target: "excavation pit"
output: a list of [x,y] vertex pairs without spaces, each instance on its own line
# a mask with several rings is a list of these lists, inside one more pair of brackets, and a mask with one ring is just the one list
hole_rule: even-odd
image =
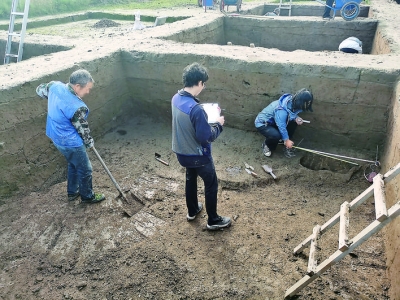
[[[56,18],[44,18],[33,20],[28,22],[26,34],[28,36],[34,37],[38,35],[49,35],[48,39],[39,41],[38,43],[29,42],[29,37],[24,44],[22,60],[26,60],[36,56],[47,55],[58,52],[72,49],[76,45],[68,45],[65,40],[58,38],[61,36],[72,38],[78,38],[84,36],[86,32],[94,27],[100,35],[105,28],[114,27],[113,34],[118,34],[122,32],[119,26],[132,28],[136,17],[132,14],[118,14],[99,12],[86,12],[86,13],[70,15]],[[157,17],[142,15],[140,20],[144,26],[153,26]],[[0,64],[4,64],[4,56],[6,44],[6,40],[0,39]],[[177,21],[186,19],[188,17],[172,16],[166,18],[166,25]],[[17,55],[19,44],[16,40],[13,40],[10,53]],[[18,33],[21,29],[20,19],[16,19],[14,31]],[[0,30],[8,31],[8,23],[0,22]],[[15,62],[16,58],[11,58],[10,63]]]
[[351,162],[346,162],[341,159],[337,158],[332,158],[315,154],[309,153],[305,153],[300,160],[300,164],[305,167],[312,170],[316,171],[321,170],[325,170],[338,173],[346,174],[356,166],[359,164]]
[[283,51],[291,51],[302,50],[314,52],[315,51],[338,51],[339,44],[345,39],[351,36],[355,36],[361,40],[363,44],[363,54],[379,54],[372,51],[378,23],[378,20],[357,20],[350,22],[314,20],[307,18],[300,19],[296,18],[258,18],[255,16],[248,16],[244,15],[235,17],[224,17],[223,20],[218,20],[213,24],[209,24],[206,30],[207,35],[197,33],[204,29],[195,28],[186,30],[178,34],[167,37],[167,39],[185,43],[204,44],[229,45],[244,46],[248,47],[253,43],[255,47],[274,48]]
[[[283,93],[305,87],[312,89],[315,99],[314,112],[300,115],[311,122],[298,127],[293,141],[303,147],[365,158],[374,157],[378,144],[388,170],[398,158],[399,66],[395,50],[382,58],[377,55],[352,56],[334,51],[282,51],[265,47],[230,46],[209,42],[214,30],[222,35],[226,17],[216,12],[200,13],[190,11],[191,17],[159,28],[136,32],[106,28],[101,38],[95,30],[64,44],[77,44],[70,50],[32,58],[2,67],[0,149],[1,168],[0,173],[1,252],[3,268],[1,289],[6,298],[70,298],[99,299],[107,296],[127,299],[132,297],[222,299],[265,298],[282,299],[286,289],[304,275],[307,269],[307,253],[295,257],[291,255],[295,246],[312,233],[313,226],[324,223],[337,214],[343,201],[350,202],[371,185],[360,171],[348,176],[333,168],[316,170],[299,165],[302,154],[287,160],[280,145],[268,159],[261,152],[263,137],[254,129],[254,118],[259,111]],[[232,218],[232,227],[223,231],[209,232],[204,229],[208,218],[204,209],[193,222],[186,222],[185,190],[185,169],[180,166],[171,150],[171,98],[181,86],[182,68],[198,60],[209,69],[210,79],[199,97],[202,102],[219,103],[226,120],[223,132],[213,145],[213,155],[219,182],[218,212]],[[123,214],[118,193],[99,162],[90,150],[95,190],[106,194],[106,200],[98,205],[88,206],[66,200],[66,162],[45,135],[47,104],[45,99],[39,99],[34,92],[38,84],[55,80],[66,81],[71,72],[79,68],[89,69],[96,82],[90,94],[83,99],[90,109],[89,122],[96,148],[123,190],[143,195],[145,201],[139,212],[130,218]],[[303,290],[304,297],[320,300],[339,297],[356,299],[361,294],[372,298],[389,297],[385,254],[396,267],[396,252],[384,247],[382,234],[377,234],[351,254],[351,263],[340,263]],[[373,205],[367,203],[357,208],[357,215],[351,214],[351,233],[360,231],[374,218]],[[326,236],[318,260],[337,251],[337,230]],[[276,180],[261,168],[264,163],[272,167]],[[244,172],[245,162],[253,167],[257,177]],[[388,186],[388,202],[396,198],[396,190]],[[167,162],[168,167],[153,158],[156,151]],[[204,203],[204,193],[199,179],[199,201]],[[378,22],[376,37],[385,35]],[[54,282],[64,282],[54,289]],[[397,271],[392,271],[395,282]],[[386,0],[379,9],[385,9]]]

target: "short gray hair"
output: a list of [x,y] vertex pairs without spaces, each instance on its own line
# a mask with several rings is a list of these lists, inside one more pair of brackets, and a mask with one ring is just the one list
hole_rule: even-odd
[[84,87],[88,84],[86,83],[93,82],[94,84],[94,80],[91,75],[88,71],[84,69],[80,69],[80,70],[75,71],[71,74],[69,79],[69,83],[73,85],[79,84],[80,86]]

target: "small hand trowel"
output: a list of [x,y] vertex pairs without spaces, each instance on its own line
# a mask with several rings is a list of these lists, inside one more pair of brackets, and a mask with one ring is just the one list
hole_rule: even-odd
[[254,168],[245,162],[244,161],[245,167],[245,169],[247,173],[255,177],[258,177],[258,174],[254,172]]
[[247,168],[245,168],[246,172],[251,175],[255,177],[258,177],[257,173],[254,172]]
[[262,167],[264,170],[264,171],[268,173],[275,179],[278,178],[273,174],[272,169],[272,168],[267,165],[263,165]]

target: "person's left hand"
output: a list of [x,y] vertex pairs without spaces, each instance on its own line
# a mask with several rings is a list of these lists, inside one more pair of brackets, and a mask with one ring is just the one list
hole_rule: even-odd
[[303,119],[301,117],[297,117],[295,120],[298,125],[302,125],[303,123]]
[[90,143],[85,145],[87,149],[93,148],[94,146],[94,141],[92,137],[90,140]]

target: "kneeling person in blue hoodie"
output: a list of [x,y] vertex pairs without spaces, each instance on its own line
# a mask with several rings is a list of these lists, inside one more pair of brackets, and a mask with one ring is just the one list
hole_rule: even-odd
[[277,147],[279,141],[282,141],[285,146],[284,155],[289,158],[295,156],[292,147],[294,144],[291,139],[298,125],[303,125],[303,119],[298,116],[299,113],[307,111],[313,112],[312,111],[313,96],[311,92],[303,88],[294,95],[290,94],[285,94],[281,96],[279,100],[273,101],[258,114],[255,120],[255,128],[266,138],[262,146],[264,155],[269,157]]

